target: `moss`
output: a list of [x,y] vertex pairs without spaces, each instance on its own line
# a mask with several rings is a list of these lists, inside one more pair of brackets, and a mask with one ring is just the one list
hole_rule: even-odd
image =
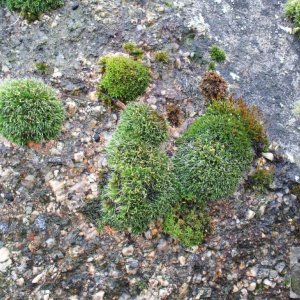
[[59,134],[64,118],[64,111],[62,103],[58,99],[54,90],[47,86],[43,82],[33,79],[21,79],[6,81],[0,86],[0,133],[9,140],[18,144],[25,144],[31,141],[38,142],[55,138]]
[[219,62],[224,62],[226,59],[226,55],[225,51],[218,47],[219,46],[213,45],[210,49],[210,51],[211,59],[216,62],[221,63]]
[[179,108],[179,107],[172,103],[168,103],[167,106],[166,110],[167,112],[167,118],[170,124],[175,127],[179,127],[183,122],[183,120],[184,120],[182,111]]
[[230,195],[236,188],[243,172],[247,169],[253,158],[253,152],[251,146],[251,142],[242,122],[238,118],[226,114],[216,116],[208,114],[201,117],[192,124],[185,133],[178,141],[179,147],[174,159],[174,166],[176,177],[180,186],[180,193],[183,198],[190,199],[196,198],[202,201],[207,199],[214,200]]
[[109,104],[115,99],[121,100],[126,103],[135,100],[136,98],[144,93],[149,84],[149,71],[147,67],[143,64],[141,62],[135,61],[130,58],[122,56],[105,56],[100,59],[100,65],[102,66],[103,76],[98,86],[98,94],[101,100]]
[[45,63],[44,62],[41,62],[37,63],[34,65],[37,71],[42,74],[47,74],[49,70],[49,66]]
[[216,99],[214,100],[223,99],[227,94],[228,85],[225,79],[216,72],[214,71],[210,71],[205,73],[201,81],[200,85],[200,89],[202,93],[206,100],[210,102],[211,100]]
[[257,106],[254,105],[252,106],[247,105],[245,101],[241,98],[235,99],[232,97],[218,101],[212,101],[212,103],[208,109],[208,113],[216,115],[222,114],[227,114],[238,117],[243,123],[252,141],[253,145],[257,152],[261,152],[265,148],[267,147],[269,143],[266,132],[263,125],[262,116]]
[[209,215],[206,206],[204,202],[200,203],[194,203],[190,201],[186,202],[183,201],[175,206],[166,216],[163,225],[164,231],[180,241],[184,245],[188,247],[194,246],[200,244],[203,240],[206,235],[209,231],[210,226]]
[[212,61],[208,63],[208,71],[215,71],[216,70],[216,66],[215,62]]
[[250,177],[249,180],[249,184],[252,190],[257,191],[255,192],[263,193],[268,189],[270,185],[273,181],[274,177],[274,168],[265,169],[260,167],[259,166]]
[[32,21],[38,19],[41,14],[53,9],[55,9],[63,5],[65,1],[61,0],[3,0],[3,4],[7,6],[9,9],[17,11],[21,13],[24,17],[30,21]]
[[137,59],[142,59],[144,54],[144,51],[140,48],[134,43],[130,42],[127,42],[122,45],[123,49],[130,55],[136,58]]
[[102,215],[99,225],[102,226],[108,224],[119,229],[129,229],[134,233],[139,233],[145,230],[151,221],[156,220],[159,216],[163,216],[170,208],[172,201],[176,201],[173,194],[172,170],[172,166],[168,157],[160,149],[160,143],[164,141],[167,137],[166,124],[164,120],[154,111],[145,105],[136,103],[128,105],[122,115],[118,126],[107,149],[109,166],[112,172],[107,186],[103,194],[102,201]]
[[288,0],[285,6],[285,13],[287,17],[291,19],[294,23],[295,27],[299,29],[300,25],[300,0]]
[[165,51],[157,51],[159,52],[155,52],[154,57],[156,61],[160,62],[165,63],[165,64],[169,62],[169,54]]

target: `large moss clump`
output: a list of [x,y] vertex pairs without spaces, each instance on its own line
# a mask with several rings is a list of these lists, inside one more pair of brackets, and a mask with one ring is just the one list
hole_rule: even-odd
[[98,86],[98,90],[99,98],[103,101],[109,104],[113,103],[115,99],[119,100],[125,103],[135,100],[136,98],[144,93],[149,84],[149,71],[147,67],[142,63],[140,61],[136,61],[131,58],[124,56],[105,56],[100,59],[99,63],[102,68],[103,76]]
[[2,0],[2,3],[8,7],[9,9],[14,10],[19,12],[26,18],[30,20],[32,20],[37,19],[40,15],[41,14],[53,9],[55,9],[59,7],[64,4],[64,0]]
[[167,134],[165,121],[153,110],[144,104],[134,103],[136,104],[129,104],[122,114],[120,122],[107,149],[109,166],[111,170],[111,175],[107,187],[103,193],[102,202],[102,216],[100,222],[101,227],[106,224],[119,229],[128,229],[135,233],[139,233],[145,230],[150,223],[170,210],[171,204],[174,199],[172,176],[172,169],[170,161],[164,152],[160,150],[160,144],[165,141]]
[[0,86],[0,133],[9,140],[22,145],[32,141],[38,143],[46,140],[50,140],[56,138],[60,131],[64,118],[64,109],[62,103],[58,98],[54,90],[38,80],[32,79],[19,79],[15,80],[4,81]]
[[176,176],[180,184],[182,197],[192,199],[196,198],[200,201],[207,200],[216,200],[229,195],[234,192],[241,177],[243,172],[247,169],[253,158],[253,151],[251,145],[251,141],[243,123],[236,117],[229,114],[215,115],[210,112],[201,117],[192,124],[185,133],[178,141],[179,147],[174,159],[174,164]]

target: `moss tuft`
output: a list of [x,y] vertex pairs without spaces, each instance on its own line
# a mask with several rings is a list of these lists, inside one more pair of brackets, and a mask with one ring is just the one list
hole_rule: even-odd
[[62,104],[58,99],[54,90],[47,86],[43,82],[33,79],[6,80],[0,87],[0,133],[9,140],[18,144],[25,144],[31,141],[40,143],[45,140],[49,140],[55,138],[59,134],[64,118],[64,109]]
[[249,184],[252,190],[257,191],[255,192],[263,193],[268,189],[270,185],[273,181],[274,175],[274,168],[265,169],[260,167],[259,166],[250,177],[249,180]]
[[165,63],[165,64],[169,62],[169,54],[165,51],[157,51],[159,52],[155,52],[154,57],[156,61],[160,62]]
[[295,28],[300,29],[300,0],[288,0],[285,6],[285,12],[286,16],[292,20],[294,22]]
[[100,59],[100,64],[102,68],[103,73],[103,77],[98,86],[98,92],[99,98],[103,101],[108,104],[112,103],[114,99],[120,100],[126,103],[127,102],[135,100],[136,98],[144,93],[149,84],[149,71],[147,67],[143,64],[130,58],[122,56],[105,56]]
[[38,19],[41,14],[53,9],[55,9],[63,5],[64,4],[64,0],[2,0],[3,4],[7,6],[9,9],[17,11],[21,13],[24,17],[30,21],[32,21]]
[[144,54],[144,51],[140,48],[134,43],[130,42],[127,42],[123,44],[123,49],[130,55],[136,58],[137,59],[142,59]]
[[225,79],[215,71],[210,71],[205,73],[200,84],[200,89],[203,95],[207,101],[212,101],[210,100],[216,99],[216,100],[224,98],[227,94],[228,85]]
[[215,45],[214,45],[210,48],[210,52],[211,58],[212,60],[219,63],[224,62],[226,59],[226,54],[224,50]]

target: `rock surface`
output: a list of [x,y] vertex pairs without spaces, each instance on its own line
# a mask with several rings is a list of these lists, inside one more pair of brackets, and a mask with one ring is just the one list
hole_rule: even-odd
[[[57,88],[68,113],[62,132],[57,140],[44,143],[40,149],[31,149],[14,145],[0,137],[0,299],[176,299],[288,299],[289,289],[286,283],[289,277],[289,248],[299,244],[300,229],[299,220],[299,202],[290,190],[291,184],[300,179],[299,169],[294,163],[300,165],[299,148],[300,119],[293,113],[294,102],[300,98],[299,81],[299,41],[284,30],[292,25],[281,15],[284,1],[246,0],[242,3],[236,0],[200,1],[189,0],[163,1],[82,0],[66,2],[65,6],[42,17],[40,21],[28,23],[6,9],[0,7],[0,42],[0,63],[0,79],[29,76],[37,77]],[[95,96],[96,84],[100,78],[97,63],[99,56],[111,52],[120,52],[124,41],[135,41],[145,49],[145,62],[152,67],[152,83],[146,94],[139,100],[149,104],[162,113],[166,113],[166,103],[174,103],[181,109],[185,122],[182,128],[204,112],[204,102],[198,88],[200,78],[206,69],[209,45],[217,44],[226,50],[229,59],[216,67],[230,84],[231,92],[244,97],[248,103],[257,104],[263,111],[270,137],[278,147],[270,149],[269,162],[276,166],[275,178],[270,190],[262,196],[241,188],[229,199],[209,204],[214,229],[199,248],[187,249],[152,227],[144,235],[136,236],[107,228],[102,232],[97,232],[96,223],[100,208],[99,201],[101,174],[107,167],[105,148],[119,120],[119,111],[104,107]],[[166,49],[170,55],[170,63],[165,65],[154,61],[153,52]],[[41,75],[34,66],[41,61],[49,65],[49,72]],[[172,136],[179,136],[175,128]]]

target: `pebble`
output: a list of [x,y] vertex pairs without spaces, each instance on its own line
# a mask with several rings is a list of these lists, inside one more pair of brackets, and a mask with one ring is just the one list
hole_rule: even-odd
[[4,198],[8,201],[11,202],[14,200],[14,197],[12,193],[10,192],[8,192],[4,194]]
[[249,220],[253,218],[254,218],[255,214],[255,212],[249,209],[247,212],[246,217],[247,220]]
[[93,295],[92,300],[104,300],[105,291],[104,293],[104,291],[101,291],[97,292],[97,293]]
[[250,283],[247,289],[250,291],[255,291],[257,284],[256,286],[256,282],[251,282],[253,283]]
[[158,243],[157,248],[159,251],[166,251],[168,247],[168,242],[164,239],[160,239]]
[[275,282],[272,282],[268,279],[264,279],[263,283],[268,286],[273,288],[277,285],[276,284]]
[[85,156],[84,157],[84,152],[82,151],[80,152],[78,152],[74,154],[74,158],[75,162],[82,162]]
[[131,245],[122,249],[122,254],[125,256],[130,256],[132,255],[134,251],[134,247]]
[[127,274],[131,275],[135,275],[137,273],[139,265],[139,261],[134,259],[129,259],[127,262],[126,266],[126,270]]
[[9,254],[10,254],[9,250],[5,247],[2,247],[0,250],[0,263],[2,263],[8,260],[9,258]]
[[262,153],[262,156],[268,160],[271,161],[275,160],[274,159],[274,157],[273,153],[269,152],[265,153]]
[[70,116],[74,116],[77,110],[77,106],[75,102],[73,101],[68,101],[66,104],[66,109],[68,113]]

